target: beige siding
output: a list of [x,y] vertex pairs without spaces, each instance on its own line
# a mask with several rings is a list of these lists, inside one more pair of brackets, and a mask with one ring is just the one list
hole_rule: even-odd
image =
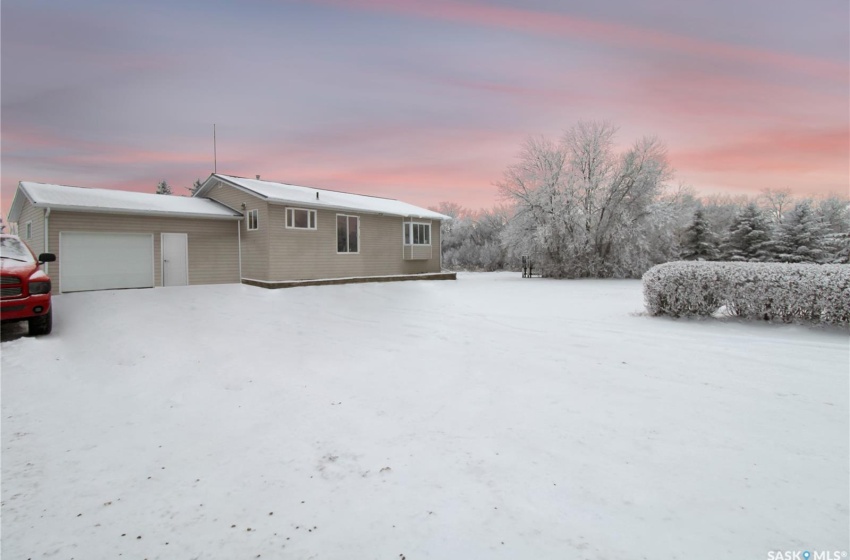
[[415,261],[404,260],[402,218],[366,214],[348,213],[360,217],[360,254],[337,254],[336,218],[340,212],[325,210],[317,210],[317,230],[286,229],[285,224],[285,206],[273,204],[268,206],[269,212],[270,252],[268,281],[299,280],[436,272],[440,272],[439,255],[439,226],[436,222],[432,230],[434,248],[431,259]]
[[[430,273],[441,272],[441,260],[440,256],[441,248],[441,229],[439,221],[431,221],[431,247],[424,246],[414,247],[412,253],[414,257],[421,260],[413,260],[405,261],[404,273],[417,273],[426,272]],[[403,234],[399,233],[400,237]]]
[[240,226],[241,230],[242,264],[242,277],[252,279],[267,280],[269,268],[269,241],[270,237],[269,216],[269,205],[265,201],[258,197],[226,184],[220,182],[206,193],[204,197],[213,199],[239,212],[245,213],[250,210],[257,209],[259,218],[258,222],[259,228],[251,231],[247,230],[247,219],[243,219]]
[[[45,220],[44,216],[45,210],[42,208],[37,208],[32,205],[29,200],[25,200],[23,209],[17,224],[19,237],[25,241],[36,255],[45,252],[44,239]],[[31,239],[26,239],[26,223],[32,221],[32,235]]]
[[188,233],[189,284],[239,283],[238,260],[237,222],[233,220],[202,219],[72,212],[53,211],[49,217],[49,244],[51,251],[57,255],[57,261],[49,267],[55,293],[60,291],[60,256],[59,232],[97,232],[152,233],[154,241],[154,277],[156,286],[161,286],[161,233]]
[[[404,258],[407,260],[427,260],[432,258],[434,249],[432,245],[409,245],[404,247]],[[439,247],[435,249],[439,252]]]

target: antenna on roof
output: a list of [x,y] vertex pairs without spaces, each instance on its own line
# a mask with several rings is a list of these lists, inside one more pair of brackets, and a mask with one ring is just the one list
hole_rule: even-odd
[[213,129],[214,151],[214,173],[217,173],[217,157],[216,138],[216,131],[215,129],[216,125],[214,122]]

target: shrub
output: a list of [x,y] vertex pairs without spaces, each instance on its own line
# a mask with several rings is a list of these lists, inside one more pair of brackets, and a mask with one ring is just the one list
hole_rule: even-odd
[[710,316],[725,308],[727,315],[788,322],[798,320],[848,326],[850,322],[850,266],[841,264],[818,265],[808,264],[730,262],[672,262],[653,267],[643,275],[643,288],[646,307],[651,315],[692,316]]

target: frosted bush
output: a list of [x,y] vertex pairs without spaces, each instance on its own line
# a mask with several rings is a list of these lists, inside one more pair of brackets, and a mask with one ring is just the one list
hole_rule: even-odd
[[653,267],[643,275],[643,288],[646,307],[651,315],[692,316],[697,315],[710,316],[722,308],[727,315],[788,322],[799,320],[849,326],[850,322],[850,265],[838,264],[823,265],[807,264],[733,262],[672,262]]

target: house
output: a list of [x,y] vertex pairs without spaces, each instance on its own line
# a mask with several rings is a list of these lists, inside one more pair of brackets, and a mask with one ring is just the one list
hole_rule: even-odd
[[8,217],[35,252],[56,252],[57,261],[46,265],[54,284],[54,293],[104,289],[243,282],[266,287],[277,287],[303,281],[337,279],[358,280],[440,273],[440,224],[447,216],[395,200],[212,173],[192,198],[27,182],[19,183]]

